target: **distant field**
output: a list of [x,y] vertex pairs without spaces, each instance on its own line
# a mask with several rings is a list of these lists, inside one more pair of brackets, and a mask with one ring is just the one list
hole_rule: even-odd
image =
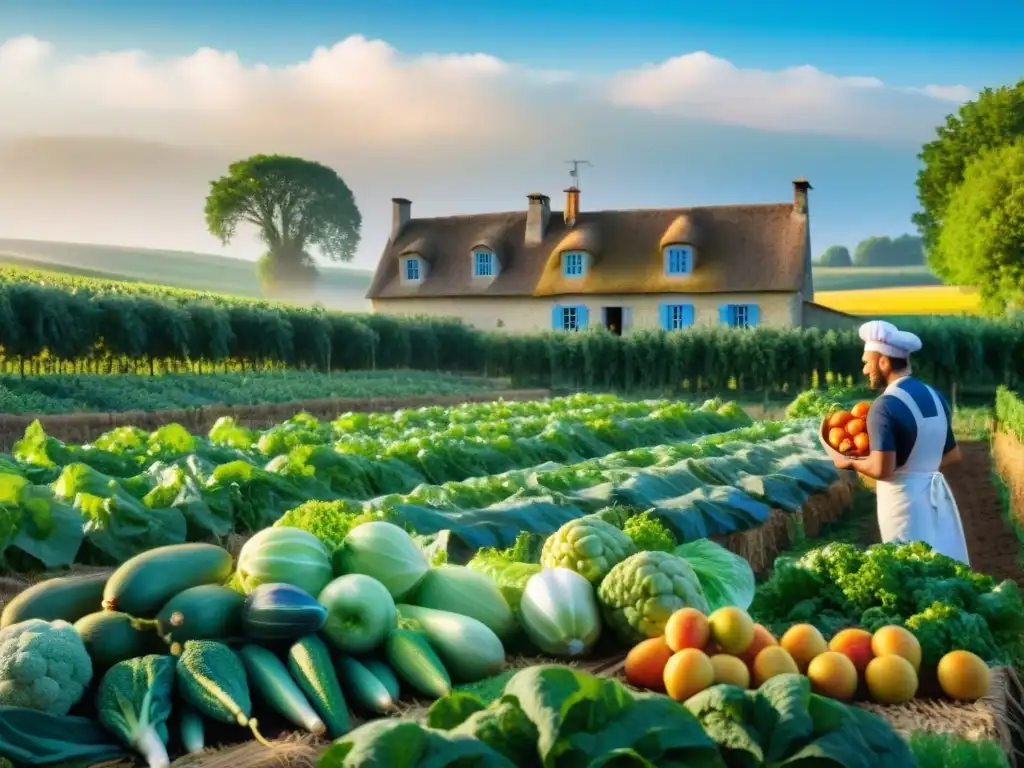
[[909,267],[857,267],[843,268],[814,266],[813,273],[815,291],[827,292],[906,287],[942,285],[942,281],[925,266]]
[[815,291],[815,302],[836,310],[856,315],[959,315],[979,313],[979,299],[976,292],[952,286],[934,285],[911,287],[861,290]]
[[[58,271],[79,276],[136,283],[144,283],[205,292],[252,298],[262,297],[254,262],[202,253],[41,241],[0,239],[0,264]],[[366,308],[365,294],[372,276],[367,270],[322,267],[321,281],[314,299],[331,308]]]

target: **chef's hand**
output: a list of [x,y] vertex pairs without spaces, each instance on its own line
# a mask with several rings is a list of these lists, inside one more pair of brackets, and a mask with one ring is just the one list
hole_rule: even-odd
[[846,458],[845,457],[840,459],[839,458],[833,459],[834,465],[837,469],[842,470],[852,469],[854,464],[852,459]]

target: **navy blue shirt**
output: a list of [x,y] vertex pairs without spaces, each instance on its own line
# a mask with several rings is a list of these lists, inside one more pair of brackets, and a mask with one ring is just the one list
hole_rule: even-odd
[[[867,420],[867,431],[872,451],[896,452],[896,467],[902,467],[908,459],[917,439],[917,424],[909,408],[903,401],[892,395],[882,395],[871,406]],[[924,418],[930,418],[937,415],[935,404],[928,387],[920,381],[908,376],[899,380],[897,386],[911,396]],[[935,392],[945,413],[948,426],[943,455],[956,446],[952,423],[950,407],[940,393]]]

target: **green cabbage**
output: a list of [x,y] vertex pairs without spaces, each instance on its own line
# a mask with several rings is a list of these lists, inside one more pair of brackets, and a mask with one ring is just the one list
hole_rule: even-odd
[[685,559],[694,570],[706,596],[711,612],[725,606],[735,606],[747,610],[752,603],[756,587],[754,574],[749,564],[745,559],[708,539],[700,539],[675,547],[674,554]]

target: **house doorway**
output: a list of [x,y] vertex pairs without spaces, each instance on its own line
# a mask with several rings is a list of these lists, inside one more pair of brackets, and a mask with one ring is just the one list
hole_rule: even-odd
[[603,307],[604,321],[604,325],[607,330],[615,335],[621,336],[623,328],[623,307]]

